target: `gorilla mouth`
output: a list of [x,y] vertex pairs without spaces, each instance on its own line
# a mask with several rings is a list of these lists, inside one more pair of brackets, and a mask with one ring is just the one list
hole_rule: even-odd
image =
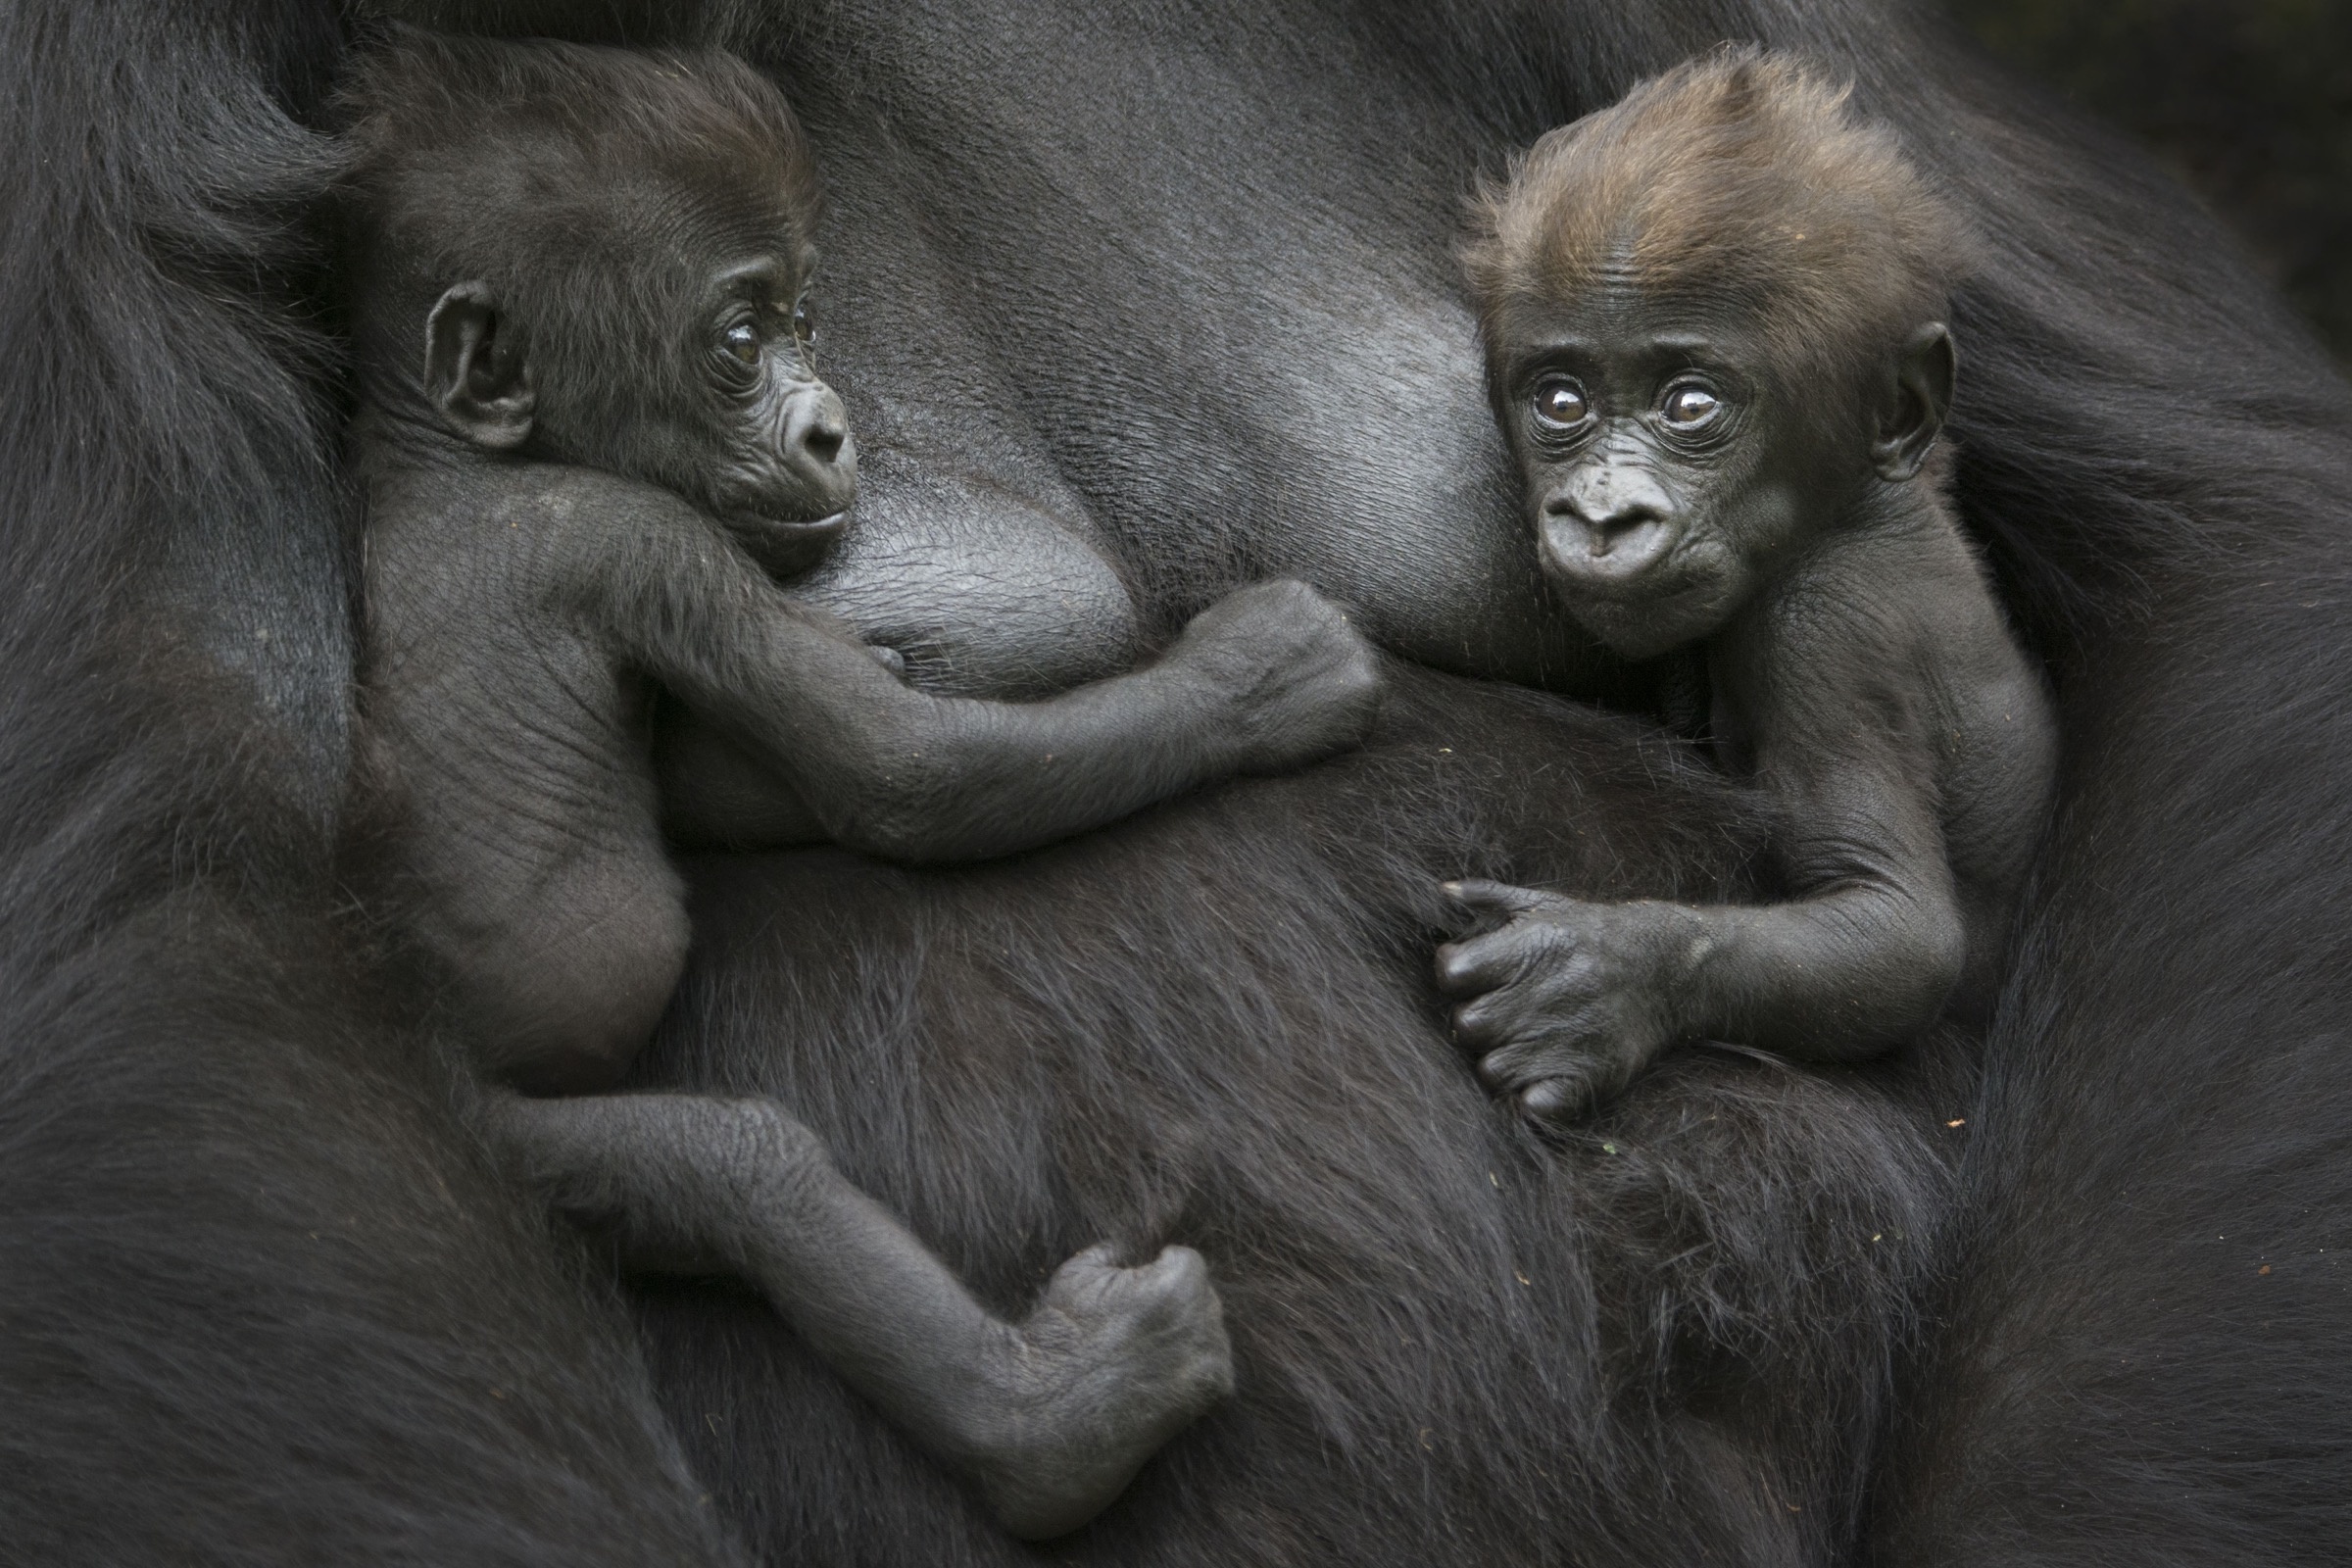
[[1711,575],[1681,559],[1680,548],[1641,573],[1621,579],[1583,575],[1571,577],[1568,596],[1585,602],[1666,614],[1681,612],[1691,601],[1705,598],[1716,585]]
[[850,513],[845,510],[814,518],[795,518],[751,512],[735,512],[725,514],[723,520],[744,537],[798,546],[830,545],[847,531]]
[[733,512],[720,514],[720,521],[736,542],[772,574],[792,575],[814,567],[832,549],[849,527],[849,514],[846,510],[814,518],[782,517],[752,512]]
[[755,514],[745,514],[741,520],[746,526],[791,538],[833,539],[847,530],[849,512],[845,510],[815,518],[783,518]]

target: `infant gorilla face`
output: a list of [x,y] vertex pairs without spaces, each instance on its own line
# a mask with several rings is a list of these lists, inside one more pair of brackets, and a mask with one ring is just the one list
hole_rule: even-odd
[[[787,574],[808,568],[840,537],[857,491],[857,454],[841,400],[814,371],[813,332],[807,297],[815,254],[790,231],[745,222],[734,234],[706,236],[646,267],[641,276],[657,280],[612,336],[629,360],[625,367],[587,368],[584,384],[603,392],[572,402],[553,383],[542,397],[542,429],[551,448],[674,491],[719,521],[768,569]],[[550,365],[551,379],[573,367]]]
[[813,329],[806,298],[808,269],[798,257],[771,256],[721,269],[706,292],[703,347],[710,416],[699,424],[709,440],[705,452],[689,454],[677,486],[720,520],[770,568],[785,569],[808,564],[839,535],[857,488],[856,452],[840,398],[815,374],[811,356]]
[[841,400],[814,372],[808,294],[815,264],[816,181],[806,148],[781,102],[743,72],[734,105],[687,99],[673,108],[707,123],[680,125],[676,140],[570,142],[532,121],[479,140],[448,204],[466,215],[459,243],[444,237],[443,248],[482,274],[446,288],[430,312],[425,392],[452,430],[476,446],[624,475],[679,495],[724,525],[771,572],[806,570],[840,535],[857,490],[857,458]]
[[1520,306],[1497,338],[1496,384],[1506,431],[1522,467],[1544,572],[1572,614],[1598,638],[1629,658],[1647,657],[1714,634],[1752,596],[1761,576],[1799,542],[1809,519],[1823,516],[1826,486],[1853,483],[1860,464],[1834,461],[1757,368],[1760,359],[1731,312],[1662,309],[1622,279],[1572,301]]

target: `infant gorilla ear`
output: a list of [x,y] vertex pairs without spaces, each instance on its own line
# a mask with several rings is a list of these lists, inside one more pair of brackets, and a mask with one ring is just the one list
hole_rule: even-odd
[[1955,995],[1981,1003],[2054,784],[2054,721],[2038,675],[2018,648],[1927,461],[1951,404],[1958,359],[1941,315],[1968,237],[1882,130],[1851,118],[1844,94],[1785,59],[1751,49],[1725,51],[1638,87],[1620,104],[1545,137],[1487,205],[1470,254],[1494,403],[1523,474],[1543,569],[1570,613],[1618,653],[1640,660],[1693,647],[1704,657],[1716,754],[1780,799],[1788,904],[1763,909],[1596,903],[1480,883],[1450,888],[1468,913],[1503,922],[1440,949],[1438,974],[1484,1082],[1544,1117],[1568,1116],[1614,1093],[1668,1045],[1713,1037],[1832,1060],[1870,1054],[1926,1027]]
[[366,497],[366,741],[394,776],[391,893],[490,1079],[483,1128],[556,1205],[611,1223],[658,1256],[697,1256],[741,1273],[875,1405],[971,1481],[1008,1528],[1028,1536],[1070,1530],[1108,1503],[1151,1453],[1233,1387],[1221,1311],[1200,1255],[1178,1246],[1132,1269],[1094,1250],[1069,1261],[1022,1324],[998,1322],[894,1219],[840,1178],[810,1133],[774,1104],[700,1096],[514,1097],[608,1088],[624,1072],[674,990],[691,936],[658,825],[647,687],[710,726],[730,765],[691,784],[721,841],[831,842],[904,861],[978,858],[1049,843],[1231,773],[1298,767],[1361,741],[1381,699],[1373,653],[1338,610],[1298,582],[1248,586],[1200,614],[1152,666],[1035,703],[935,698],[904,682],[905,659],[786,596],[778,576],[809,564],[843,528],[857,459],[840,400],[810,370],[802,295],[811,271],[814,182],[797,126],[772,85],[732,58],[441,39],[405,31],[364,65],[347,96],[361,401],[352,443]]

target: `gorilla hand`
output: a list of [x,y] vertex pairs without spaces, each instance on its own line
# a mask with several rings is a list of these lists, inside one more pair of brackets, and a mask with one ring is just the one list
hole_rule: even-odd
[[1162,667],[1186,670],[1205,685],[1209,701],[1228,710],[1232,765],[1241,772],[1286,772],[1361,744],[1372,727],[1384,691],[1376,654],[1340,609],[1304,583],[1284,579],[1253,584],[1236,591],[1194,618],[1168,654]]
[[1449,996],[1467,998],[1453,1011],[1456,1042],[1476,1054],[1479,1079],[1494,1094],[1514,1096],[1526,1114],[1546,1121],[1564,1121],[1619,1093],[1677,1035],[1671,993],[1673,957],[1685,933],[1669,927],[1658,905],[1593,903],[1493,882],[1470,880],[1446,884],[1446,894],[1472,914],[1502,914],[1507,920],[1496,929],[1441,946],[1437,953],[1437,984]]

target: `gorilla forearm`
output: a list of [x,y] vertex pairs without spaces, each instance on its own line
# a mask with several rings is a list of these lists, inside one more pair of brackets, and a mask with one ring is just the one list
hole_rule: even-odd
[[[1066,837],[1236,771],[1275,771],[1301,764],[1356,738],[1377,705],[1380,679],[1353,634],[1326,636],[1323,604],[1298,584],[1263,584],[1237,592],[1199,618],[1164,657],[1145,668],[1030,703],[935,696],[902,681],[816,612],[798,610],[760,582],[716,582],[699,594],[683,562],[661,577],[663,614],[624,603],[614,617],[614,635],[635,645],[638,659],[684,702],[728,728],[778,775],[773,808],[757,805],[760,794],[734,787],[772,832],[813,826],[827,839],[886,858],[913,861],[986,858]],[[687,814],[708,814],[724,783],[692,799]]]
[[[648,727],[654,681],[755,740],[834,837],[907,853],[1006,843],[1000,816],[1041,839],[1125,812],[1210,772],[1358,740],[1379,697],[1368,649],[1338,612],[1298,583],[1234,594],[1153,670],[1029,708],[929,696],[904,685],[833,616],[789,601],[777,583],[836,537],[855,488],[855,447],[835,395],[813,375],[806,296],[815,186],[798,127],[777,90],[735,58],[461,41],[410,31],[372,49],[346,89],[346,199],[363,400],[352,441],[366,495],[366,678],[371,759],[385,776],[382,897],[429,961],[486,1080],[542,1094],[611,1088],[666,1006],[690,939],[678,882],[657,840]],[[1200,1257],[1181,1249],[1128,1263],[1098,1248],[1067,1260],[1020,1325],[997,1321],[889,1215],[841,1180],[806,1129],[776,1104],[691,1096],[522,1101],[494,1093],[484,1122],[494,1141],[565,1203],[612,1210],[651,1245],[731,1263],[891,1416],[977,1486],[999,1520],[1018,1535],[1065,1534],[1106,1506],[1164,1440],[1231,1392],[1230,1348]],[[572,271],[579,200],[634,181],[660,193],[675,246],[624,221]],[[1059,793],[1016,776],[1058,744],[1082,779]],[[643,309],[571,317],[580,293],[634,299]]]

